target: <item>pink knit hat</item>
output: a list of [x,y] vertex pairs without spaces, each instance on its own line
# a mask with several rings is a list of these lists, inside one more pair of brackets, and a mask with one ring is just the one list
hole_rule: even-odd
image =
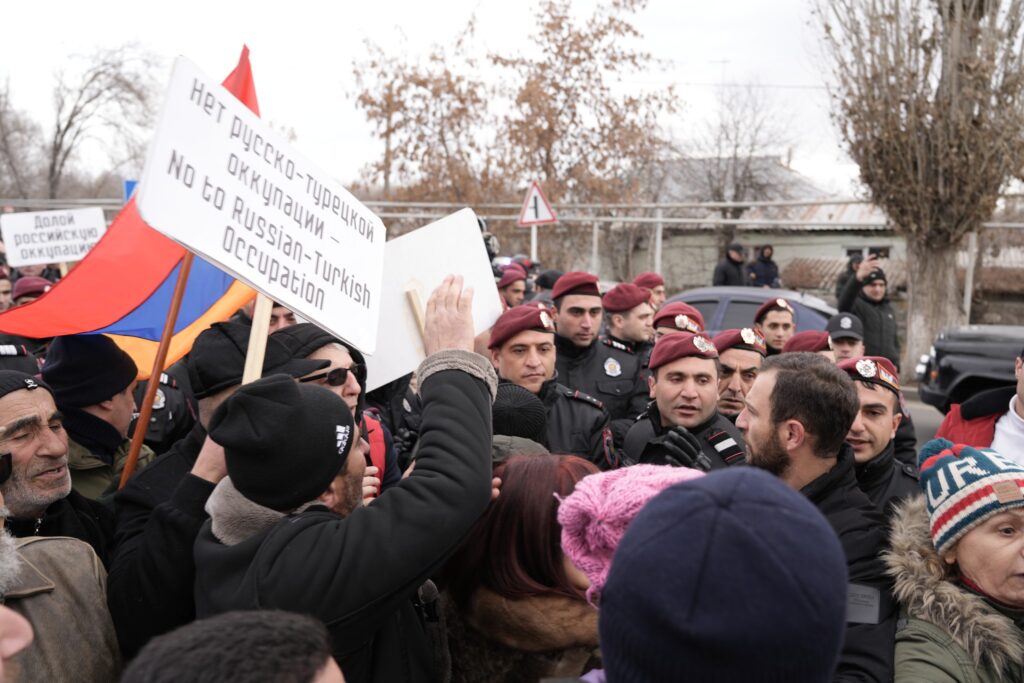
[[589,475],[577,483],[573,492],[561,504],[558,511],[558,519],[562,529],[561,544],[564,552],[575,566],[592,582],[587,592],[587,600],[596,606],[609,571],[613,555],[628,527],[644,505],[663,490],[675,484],[702,476],[703,472],[689,468],[653,465],[636,465],[616,470]]

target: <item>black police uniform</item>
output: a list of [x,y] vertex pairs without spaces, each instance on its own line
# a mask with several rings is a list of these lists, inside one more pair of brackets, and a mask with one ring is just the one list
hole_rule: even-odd
[[[187,379],[187,372],[179,372],[180,365],[176,364],[160,375],[160,383],[155,396],[149,425],[143,442],[156,453],[161,454],[167,451],[178,441],[186,437],[198,420],[198,410],[189,387],[183,386],[178,380],[183,373]],[[148,382],[144,380],[137,385],[135,396],[137,405],[141,406]]]
[[[711,464],[711,469],[720,469],[731,466],[745,464],[745,445],[741,433],[728,419],[716,412],[708,420],[688,430],[696,437],[701,446],[702,451],[708,458]],[[665,457],[671,455],[659,441],[670,429],[662,426],[660,414],[656,402],[652,401],[643,417],[636,421],[627,434],[623,448],[625,464],[643,463],[652,464],[674,464]]]
[[865,463],[858,463],[854,466],[858,487],[866,494],[877,511],[888,520],[891,516],[895,504],[901,500],[919,494],[921,490],[919,484],[919,472],[915,466],[895,458],[895,440],[890,440],[884,450],[873,459]]
[[603,470],[612,469],[619,465],[619,457],[612,440],[608,415],[600,401],[584,393],[559,384],[557,376],[545,382],[537,394],[547,409],[547,447],[551,453],[576,455],[588,459]]
[[611,427],[615,443],[621,445],[635,418],[643,412],[649,399],[649,391],[644,373],[645,356],[632,344],[609,336],[600,338],[586,348],[577,347],[570,339],[556,335],[556,365],[559,381],[564,385],[590,395],[602,403],[611,420]]

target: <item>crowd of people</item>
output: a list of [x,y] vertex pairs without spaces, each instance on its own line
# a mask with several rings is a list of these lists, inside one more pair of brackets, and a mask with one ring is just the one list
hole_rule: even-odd
[[[242,385],[252,309],[201,332],[188,354],[159,378],[159,404],[149,425],[134,425],[139,370],[130,356],[102,334],[7,342],[21,354],[0,356],[0,666],[7,681],[525,682],[530,681],[1009,681],[1024,679],[1024,465],[1024,354],[1016,361],[1017,386],[979,395],[951,410],[934,440],[918,446],[900,383],[896,335],[883,272],[867,258],[843,286],[841,311],[821,330],[799,330],[793,301],[769,297],[744,328],[708,331],[699,309],[667,300],[665,280],[651,271],[602,291],[595,274],[506,268],[495,279],[505,310],[488,331],[473,330],[471,294],[457,275],[446,278],[427,301],[422,342],[426,357],[415,373],[368,392],[365,359],[350,345],[275,304],[260,380]],[[148,429],[136,472],[120,487],[132,429]],[[768,246],[760,252],[756,281],[771,287],[778,277]]]

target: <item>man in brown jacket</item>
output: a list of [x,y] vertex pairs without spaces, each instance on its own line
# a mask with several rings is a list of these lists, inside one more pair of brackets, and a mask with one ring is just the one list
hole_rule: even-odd
[[[7,665],[12,672],[25,672],[25,680],[96,683],[116,680],[120,670],[120,657],[112,622],[106,604],[106,573],[96,554],[88,544],[71,538],[33,537],[16,539],[8,533],[0,518],[0,600],[4,605],[26,618],[34,630],[34,639],[30,645],[13,657]],[[11,473],[10,453],[0,456],[0,478],[5,480]],[[0,494],[0,516],[6,518],[7,512]],[[19,676],[8,673],[4,680],[22,680]]]

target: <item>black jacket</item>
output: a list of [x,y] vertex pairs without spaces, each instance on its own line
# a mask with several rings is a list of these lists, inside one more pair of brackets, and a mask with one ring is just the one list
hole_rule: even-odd
[[859,488],[867,495],[877,511],[888,520],[893,511],[893,507],[898,501],[921,493],[918,470],[912,465],[901,461],[895,458],[895,441],[891,440],[884,450],[876,457],[868,462],[855,464],[855,474]]
[[[916,429],[909,410],[901,410],[903,416],[894,439],[894,447],[896,460],[909,465],[916,471],[917,463],[917,444]],[[905,402],[901,393],[900,404]]]
[[895,312],[887,296],[879,302],[873,301],[865,296],[862,291],[863,284],[855,277],[851,277],[847,282],[838,301],[838,307],[841,312],[848,312],[858,316],[863,323],[864,333],[865,356],[880,356],[890,359],[899,370],[900,362],[900,346]]
[[6,527],[14,537],[19,538],[34,536],[64,536],[78,539],[90,544],[105,567],[110,567],[110,559],[114,545],[114,515],[109,508],[97,501],[90,500],[73,490],[66,497],[50,505],[41,518],[25,519],[9,517],[5,522]]
[[[712,417],[689,431],[695,435],[701,444],[702,450],[711,462],[711,469],[721,469],[729,466],[745,464],[745,443],[737,427],[727,418],[716,411]],[[661,425],[661,419],[656,402],[651,401],[645,415],[632,426],[627,435],[623,449],[627,463],[667,464],[665,458],[666,452],[657,439],[666,433],[668,429]]]
[[719,262],[714,269],[712,286],[742,286],[748,284],[747,280],[744,275],[744,267],[743,263],[737,263],[727,256]]
[[[838,536],[846,556],[849,581],[854,592],[848,603],[847,633],[835,679],[839,681],[891,681],[893,676],[894,645],[897,610],[891,595],[892,583],[879,556],[886,546],[885,525],[882,517],[868,498],[860,489],[855,475],[852,449],[844,444],[832,469],[806,486],[801,491],[826,518]],[[873,613],[862,619],[856,618],[859,612]]]
[[626,433],[634,421],[645,410],[649,393],[645,370],[646,357],[644,347],[609,337],[601,337],[585,348],[578,347],[569,339],[556,335],[556,368],[559,382],[568,387],[592,396],[601,402],[611,421],[611,429],[616,446],[621,446]]
[[543,384],[538,396],[547,409],[547,446],[550,452],[558,454],[576,455],[589,460],[602,469],[610,469],[618,466],[618,455],[614,445],[607,412],[600,401],[586,394],[560,384],[558,374]]
[[360,507],[344,518],[320,506],[287,516],[233,545],[224,545],[214,534],[210,521],[204,525],[195,546],[197,615],[201,618],[236,609],[282,609],[313,615],[326,624],[333,642],[333,653],[349,683],[376,682],[429,681],[431,664],[424,627],[413,601],[420,586],[439,569],[485,509],[490,499],[491,394],[485,382],[459,370],[440,370],[422,381],[423,417],[415,469],[412,475],[367,507]]
[[107,599],[121,648],[127,659],[153,638],[195,620],[193,589],[195,573],[192,549],[202,523],[209,517],[203,508],[215,485],[190,473],[207,434],[198,422],[187,436],[133,477],[114,499],[117,527],[116,535],[117,547],[110,566],[107,587]]
[[760,256],[754,261],[748,265],[749,282],[752,286],[761,287],[777,287],[779,279],[779,272],[777,264],[772,258]]

